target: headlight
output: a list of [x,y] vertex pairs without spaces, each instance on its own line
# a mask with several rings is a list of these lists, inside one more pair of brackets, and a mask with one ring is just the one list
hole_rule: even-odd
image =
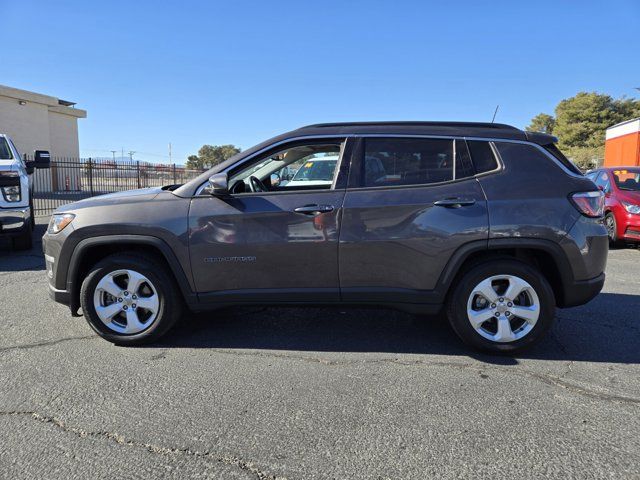
[[628,203],[623,201],[621,202],[627,212],[634,214],[640,214],[640,205]]
[[70,213],[65,213],[63,214],[56,214],[52,215],[48,228],[48,233],[53,234],[59,233],[61,231],[75,218],[75,215]]
[[2,192],[4,199],[8,202],[19,202],[21,199],[21,189],[19,185],[15,185],[11,186],[6,186],[2,187]]
[[[21,200],[21,196],[20,183],[19,173],[14,171],[0,171],[0,178],[4,179],[5,186],[1,187],[3,197],[5,201],[10,202],[17,202]],[[5,184],[9,183],[9,185]]]

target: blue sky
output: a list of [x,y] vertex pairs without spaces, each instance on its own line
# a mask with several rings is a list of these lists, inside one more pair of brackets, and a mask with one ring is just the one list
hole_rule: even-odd
[[275,134],[309,123],[354,120],[490,120],[496,104],[500,104],[497,121],[524,127],[535,113],[552,111],[557,102],[582,90],[637,97],[640,84],[640,1],[430,1],[237,1],[125,2],[0,0],[2,64],[0,83],[75,101],[88,112],[88,118],[79,121],[82,156],[110,156],[109,150],[135,150],[137,159],[166,162],[168,142],[172,143],[175,161],[181,162],[203,144],[233,143],[245,148]]

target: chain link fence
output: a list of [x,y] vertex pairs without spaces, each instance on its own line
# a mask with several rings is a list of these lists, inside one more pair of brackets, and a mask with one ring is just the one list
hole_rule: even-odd
[[51,213],[59,206],[97,195],[135,189],[185,183],[205,171],[200,169],[189,169],[184,166],[175,164],[155,164],[138,161],[123,161],[51,157],[50,169],[36,169],[34,173],[34,184],[33,207],[36,215],[46,215]]

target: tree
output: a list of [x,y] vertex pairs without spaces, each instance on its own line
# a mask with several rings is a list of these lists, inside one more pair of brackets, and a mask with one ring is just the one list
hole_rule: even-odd
[[199,169],[210,168],[226,160],[241,151],[241,149],[233,145],[227,144],[229,145],[203,145],[199,150],[197,155],[190,155],[187,160],[186,167],[192,169]]
[[540,113],[534,117],[531,121],[530,125],[526,127],[527,131],[547,133],[548,134],[552,134],[555,123],[554,117],[548,114],[544,113]]
[[[635,118],[640,116],[640,100],[624,98],[615,99],[608,95],[594,92],[580,92],[575,96],[561,101],[555,108],[555,117],[545,114],[540,114],[533,118],[527,130],[542,131],[556,135],[559,140],[559,148],[579,165],[584,168],[590,168],[596,166],[604,156],[604,150],[605,130],[609,127],[623,121]],[[551,130],[545,130],[550,126]]]

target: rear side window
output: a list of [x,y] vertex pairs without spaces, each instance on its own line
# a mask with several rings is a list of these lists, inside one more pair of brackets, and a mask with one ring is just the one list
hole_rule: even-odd
[[447,139],[391,138],[366,138],[365,142],[361,176],[361,186],[365,187],[430,184],[444,182],[471,176],[473,172],[467,149],[463,141]]
[[467,142],[475,168],[477,174],[495,170],[498,165],[494,154],[489,142],[470,140]]

